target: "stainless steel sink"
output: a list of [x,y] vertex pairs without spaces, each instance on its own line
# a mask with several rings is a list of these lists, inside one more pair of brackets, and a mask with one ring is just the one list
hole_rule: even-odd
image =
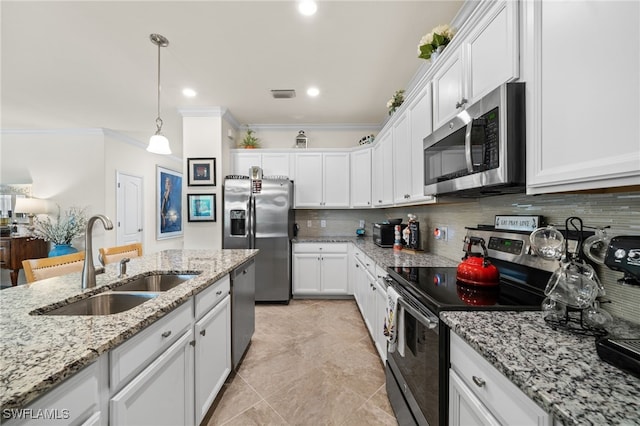
[[140,305],[145,302],[158,296],[156,293],[134,293],[136,294],[106,292],[108,293],[103,293],[65,305],[43,313],[41,315],[110,315],[126,311]]
[[111,289],[116,292],[120,292],[124,291],[129,292],[161,292],[169,290],[179,285],[184,282],[197,276],[197,274],[153,274],[155,275],[145,276]]

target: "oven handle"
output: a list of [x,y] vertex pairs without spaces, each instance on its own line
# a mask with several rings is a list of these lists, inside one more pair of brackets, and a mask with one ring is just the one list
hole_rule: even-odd
[[435,329],[438,325],[438,319],[434,315],[434,319],[429,318],[408,304],[400,297],[398,300],[398,304],[402,306],[406,311],[414,317],[421,323],[429,329]]
[[469,173],[474,173],[474,168],[472,156],[471,135],[473,124],[473,119],[466,124],[465,137],[465,157],[466,161],[467,169]]

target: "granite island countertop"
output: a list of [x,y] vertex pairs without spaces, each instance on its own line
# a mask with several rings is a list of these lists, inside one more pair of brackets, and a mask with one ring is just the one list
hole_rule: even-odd
[[[447,325],[535,402],[564,425],[603,425],[607,424],[640,425],[640,379],[600,360],[596,352],[595,338],[561,330],[553,330],[542,318],[540,312],[443,312],[440,316]],[[611,334],[623,338],[639,338],[640,326],[616,319],[613,327],[607,329]]]
[[391,248],[383,248],[375,245],[371,237],[357,237],[345,236],[343,237],[306,237],[296,238],[291,242],[298,243],[352,243],[359,248],[377,264],[384,267],[417,267],[419,266],[456,267],[459,262],[427,252],[420,252],[412,253],[406,250],[396,252]]
[[[118,279],[118,264],[107,265],[104,273],[96,276],[97,286],[92,289],[81,290],[81,273],[75,273],[6,289],[0,291],[0,405],[2,409],[20,408],[93,362],[102,354],[114,348],[162,317],[257,254],[258,250],[240,250],[168,250],[131,259],[128,265],[128,279]],[[107,290],[115,284],[130,280],[135,277],[152,273],[199,273],[196,277],[132,309],[118,314],[99,316],[51,316],[30,314],[33,310],[69,303]]]

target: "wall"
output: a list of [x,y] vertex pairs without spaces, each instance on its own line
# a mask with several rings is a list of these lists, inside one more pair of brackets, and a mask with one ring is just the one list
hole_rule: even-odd
[[[274,126],[258,125],[249,127],[257,133],[254,135],[260,139],[260,148],[276,148],[280,149],[287,148],[295,148],[295,140],[298,134],[299,130],[304,130],[305,134],[308,138],[307,148],[349,148],[358,146],[358,142],[362,137],[373,134],[376,135],[382,126],[374,125],[331,126],[303,125],[297,126],[286,126],[282,125]],[[235,141],[237,149],[246,133],[246,129],[238,131]]]
[[[299,236],[354,236],[360,219],[366,220],[366,230],[369,239],[371,234],[371,223],[390,218],[407,218],[408,212],[417,215],[421,232],[422,248],[430,252],[458,261],[462,256],[462,243],[465,233],[465,226],[475,226],[479,224],[493,224],[495,214],[529,214],[542,215],[548,222],[564,226],[565,219],[570,216],[580,216],[586,226],[610,226],[609,235],[640,235],[640,192],[624,192],[614,194],[552,194],[535,196],[519,195],[510,195],[491,197],[474,200],[464,200],[441,204],[372,210],[296,210],[296,221],[300,227]],[[597,272],[606,289],[607,294],[606,298],[613,302],[603,306],[613,314],[640,324],[640,287],[622,286],[615,281],[623,275],[600,266]],[[432,228],[448,226],[448,241],[434,240],[431,236]],[[326,220],[327,228],[320,228],[320,220]],[[307,221],[311,221],[311,227],[307,227]]]

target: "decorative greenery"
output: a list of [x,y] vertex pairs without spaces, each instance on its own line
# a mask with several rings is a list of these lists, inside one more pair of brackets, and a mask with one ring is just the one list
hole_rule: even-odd
[[251,129],[247,129],[247,132],[241,143],[241,146],[246,148],[247,147],[252,147],[256,148],[259,147],[259,138],[258,138],[254,136],[255,132]]
[[418,48],[418,57],[426,60],[430,59],[433,52],[437,50],[440,46],[444,47],[449,44],[454,35],[453,31],[448,25],[444,24],[436,27],[429,33],[421,38]]
[[389,110],[389,115],[393,114],[396,110],[397,108],[401,106],[404,101],[404,90],[399,90],[397,91],[396,91],[392,98],[387,102],[387,107]]
[[70,244],[74,238],[83,236],[85,232],[87,223],[86,208],[72,207],[66,210],[63,218],[60,212],[60,206],[58,206],[58,213],[54,223],[48,215],[44,219],[36,218],[34,221],[33,237],[51,242],[57,245],[62,244]]

